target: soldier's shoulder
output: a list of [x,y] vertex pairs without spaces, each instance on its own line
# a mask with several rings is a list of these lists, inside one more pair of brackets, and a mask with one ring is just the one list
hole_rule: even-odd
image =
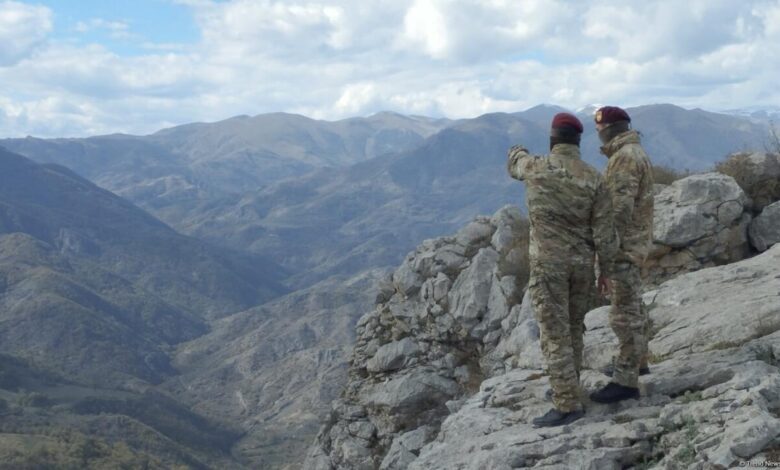
[[616,167],[629,167],[642,166],[644,163],[649,162],[649,157],[640,144],[630,144],[624,146],[615,153],[610,159],[609,166]]
[[581,169],[581,172],[583,175],[593,179],[602,179],[602,175],[595,167],[588,163],[583,160],[579,160],[578,162]]

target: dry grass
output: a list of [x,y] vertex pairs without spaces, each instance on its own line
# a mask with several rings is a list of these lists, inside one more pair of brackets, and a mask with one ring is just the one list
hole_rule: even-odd
[[667,185],[686,177],[692,174],[690,170],[677,170],[661,165],[652,165],[654,183]]
[[780,199],[780,181],[775,177],[767,176],[756,170],[749,157],[751,154],[748,152],[741,152],[730,155],[723,161],[719,163],[715,166],[716,171],[734,178],[738,184],[753,201],[755,206],[760,208]]

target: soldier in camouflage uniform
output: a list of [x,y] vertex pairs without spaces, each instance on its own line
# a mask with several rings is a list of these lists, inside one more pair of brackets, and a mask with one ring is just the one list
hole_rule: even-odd
[[[647,316],[641,301],[642,288],[640,270],[651,248],[654,204],[652,167],[649,158],[641,146],[639,133],[630,128],[630,116],[621,108],[608,106],[598,110],[595,116],[596,126],[603,144],[602,153],[609,159],[605,179],[611,195],[615,225],[620,239],[620,250],[615,262],[610,285],[611,297],[610,324],[619,340],[619,351],[613,362],[612,381],[607,386],[591,395],[591,400],[602,403],[611,403],[639,396],[638,380],[643,358],[646,362],[647,348]],[[645,362],[644,373],[648,372]],[[607,286],[605,281],[598,284]]]
[[529,289],[541,331],[541,347],[549,372],[554,408],[544,415],[533,420],[534,426],[553,426],[570,423],[584,415],[580,396],[579,373],[582,361],[584,325],[584,317],[593,305],[596,281],[594,271],[595,253],[598,252],[601,271],[608,274],[619,246],[611,215],[611,200],[602,176],[580,158],[579,142],[583,128],[579,120],[571,114],[561,112],[553,119],[550,139],[551,153],[546,157],[534,157],[523,146],[514,146],[509,150],[508,171],[513,178],[525,182],[531,229]]

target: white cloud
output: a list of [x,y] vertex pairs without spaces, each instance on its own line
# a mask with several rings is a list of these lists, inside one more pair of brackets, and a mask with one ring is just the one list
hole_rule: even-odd
[[30,5],[12,1],[0,2],[0,66],[7,66],[12,65],[29,56],[43,41],[52,28],[52,15],[50,10],[46,7]]
[[432,0],[416,0],[406,13],[404,19],[404,29],[405,35],[412,47],[422,47],[426,54],[435,59],[445,58],[447,54],[450,43],[448,35],[448,28],[443,14]]
[[[119,131],[145,133],[173,123],[220,119],[236,115],[286,110],[328,119],[368,114],[385,109],[408,113],[468,117],[491,111],[514,111],[541,103],[556,103],[573,109],[594,102],[627,106],[660,101],[707,108],[736,108],[780,100],[775,84],[780,70],[780,0],[693,0],[683,3],[673,1],[607,0],[287,0],[176,0],[192,9],[203,39],[195,45],[147,45],[145,54],[126,58],[98,45],[79,46],[48,40],[53,14],[45,8],[10,2],[0,3],[0,37],[25,37],[14,46],[0,45],[0,82],[0,113],[4,135],[77,135]],[[93,19],[76,27],[85,31],[97,28],[117,34],[133,34],[129,24]],[[23,22],[2,20],[5,10],[27,12]]]

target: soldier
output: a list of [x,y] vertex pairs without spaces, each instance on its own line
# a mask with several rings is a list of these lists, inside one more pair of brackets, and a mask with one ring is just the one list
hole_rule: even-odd
[[639,133],[631,129],[629,115],[622,108],[607,106],[599,109],[595,115],[596,126],[603,145],[600,150],[609,159],[605,178],[612,200],[614,222],[620,241],[620,250],[614,264],[611,282],[600,280],[599,287],[611,292],[610,324],[619,340],[619,351],[613,362],[613,367],[605,372],[612,375],[612,381],[600,390],[591,394],[590,399],[600,403],[612,403],[627,399],[639,397],[638,378],[639,373],[650,373],[646,363],[648,320],[641,301],[642,289],[640,271],[651,247],[654,203],[652,170],[650,160],[641,146]]
[[584,317],[593,305],[596,282],[594,271],[595,252],[598,252],[601,272],[609,275],[619,245],[611,217],[611,200],[602,176],[580,158],[579,142],[584,127],[573,114],[558,113],[552,121],[550,139],[551,153],[546,157],[533,157],[523,146],[514,146],[509,150],[508,171],[512,177],[525,182],[531,229],[529,289],[541,331],[541,346],[549,374],[554,408],[532,422],[537,427],[567,424],[585,415],[580,395],[579,375],[583,350]]

